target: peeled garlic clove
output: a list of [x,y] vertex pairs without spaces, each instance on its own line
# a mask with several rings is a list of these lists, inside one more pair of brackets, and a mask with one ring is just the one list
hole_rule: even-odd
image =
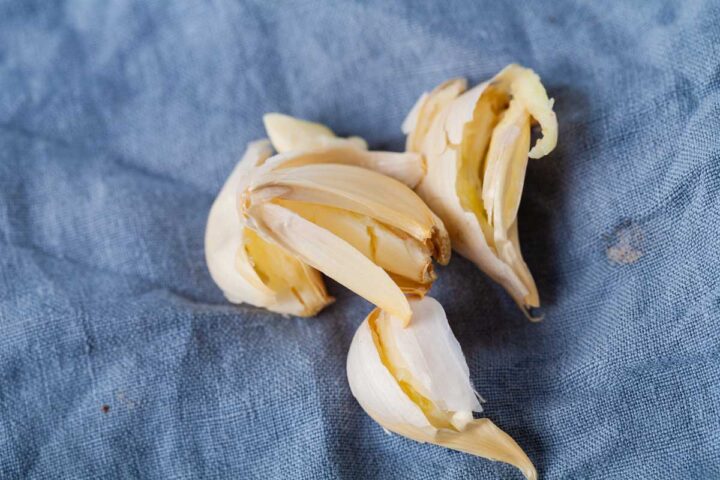
[[206,261],[212,278],[224,293],[227,299],[234,303],[245,303],[264,308],[280,313],[302,316],[312,316],[333,300],[327,294],[320,273],[304,264],[279,247],[266,242],[242,223],[237,211],[236,198],[236,187],[251,170],[262,165],[271,153],[269,142],[263,140],[251,143],[243,157],[226,181],[211,208],[205,234],[205,249]]
[[366,412],[385,429],[423,443],[427,442],[517,466],[528,479],[537,479],[537,474],[530,460],[513,439],[487,419],[474,419],[472,413],[482,410],[469,378],[469,370],[460,346],[450,328],[444,311],[436,300],[427,296],[420,300],[411,300],[412,322],[406,327],[401,319],[388,312],[376,309],[366,318],[355,334],[348,353],[347,374],[352,393]]
[[[406,122],[412,129],[408,135],[408,150],[424,154],[427,162],[427,174],[417,188],[418,193],[443,220],[450,233],[454,249],[477,265],[505,288],[524,310],[539,306],[539,297],[535,283],[522,257],[517,234],[517,213],[522,192],[528,156],[538,158],[552,151],[557,142],[557,121],[550,100],[537,75],[531,70],[511,64],[490,81],[463,92],[464,84],[457,80],[442,85],[432,92],[421,97],[423,105],[414,115],[418,118]],[[530,149],[530,125],[539,121],[544,136]]]
[[345,139],[337,137],[329,128],[321,124],[299,119],[279,113],[267,113],[263,118],[265,128],[275,150],[279,153],[291,151],[303,151],[336,146],[350,146],[361,149],[367,149],[367,143],[361,137],[352,137]]
[[239,196],[239,209],[249,227],[257,231],[265,241],[278,244],[295,256],[372,302],[406,321],[410,320],[410,311],[404,293],[424,294],[430,288],[435,277],[432,268],[432,257],[444,265],[449,260],[450,252],[449,238],[442,222],[411,189],[396,180],[371,170],[347,165],[323,163],[273,169],[272,159],[254,173],[247,182],[247,187]]

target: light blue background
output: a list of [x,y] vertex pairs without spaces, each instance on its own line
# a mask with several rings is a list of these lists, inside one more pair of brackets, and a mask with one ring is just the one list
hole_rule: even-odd
[[203,229],[213,197],[250,140],[263,136],[261,114],[275,110],[330,124],[339,133],[365,136],[373,148],[402,149],[401,121],[419,94],[449,77],[463,75],[477,83],[514,61],[536,69],[555,101],[560,125],[559,147],[547,158],[530,162],[519,223],[523,249],[546,306],[544,323],[528,324],[505,293],[459,255],[441,273],[432,293],[443,303],[468,359],[473,382],[486,400],[486,414],[518,440],[546,479],[720,478],[720,4],[713,2],[446,1],[442,2],[32,1],[0,1],[0,477],[5,479],[124,478],[466,479],[520,478],[514,468],[386,434],[366,416],[351,396],[344,372],[349,340],[371,306],[335,284],[329,286],[338,301],[315,319],[287,319],[252,308],[228,305],[209,277],[203,257]]

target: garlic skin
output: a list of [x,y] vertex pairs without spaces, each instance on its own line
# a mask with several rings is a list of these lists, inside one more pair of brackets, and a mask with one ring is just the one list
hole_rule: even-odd
[[[557,141],[557,120],[552,108],[553,104],[537,76],[532,70],[511,64],[489,81],[466,91],[467,83],[464,79],[453,79],[422,95],[403,123],[403,130],[407,135],[406,150],[424,154],[428,172],[415,190],[448,227],[454,250],[470,260],[505,288],[529,317],[529,309],[540,306],[539,295],[533,278],[522,257],[517,231],[517,213],[521,197],[528,158],[539,158],[553,151]],[[530,149],[530,128],[534,121],[541,125],[543,137]]]
[[470,382],[468,367],[459,345],[450,328],[442,306],[433,298],[427,297],[410,300],[413,320],[406,327],[402,319],[376,308],[360,325],[351,343],[347,361],[347,374],[351,391],[366,413],[385,429],[423,443],[430,443],[513,465],[520,469],[527,479],[537,479],[537,473],[531,461],[513,439],[487,419],[474,419],[472,413],[482,410],[476,394]]
[[[345,285],[360,285],[361,292],[390,309],[405,304],[405,316],[410,314],[403,293],[423,295],[434,279],[431,259],[436,240],[442,244],[437,258],[446,263],[449,256],[449,240],[442,224],[412,191],[426,172],[421,154],[407,152],[403,153],[368,151],[365,141],[356,137],[348,139],[338,138],[325,126],[279,114],[267,114],[264,119],[269,136],[274,139],[274,148],[283,152],[272,156],[271,144],[266,139],[251,143],[243,157],[226,181],[211,208],[205,234],[206,261],[213,279],[230,302],[250,304],[280,313],[301,316],[313,316],[334,300],[327,293],[322,276],[314,265],[322,266],[330,276],[342,278]],[[428,245],[396,228],[350,208],[348,212],[322,203],[294,202],[279,204],[293,188],[285,189],[285,195],[267,185],[275,177],[292,176],[298,170],[316,169],[333,171],[333,167],[353,168],[351,177],[365,178],[365,183],[380,180],[386,189],[401,189],[400,199],[410,197],[409,208],[420,209],[407,228],[419,230],[415,222],[417,216],[433,226],[426,229]],[[333,245],[339,242],[329,230],[333,230],[353,246],[351,253],[343,258],[352,269],[362,265],[356,278],[349,278],[347,273],[338,273],[333,251],[328,249],[320,262],[314,249],[329,240]],[[303,222],[303,214],[315,228],[287,229]],[[370,188],[367,196],[383,195],[383,188]],[[299,242],[304,255],[300,259],[294,245]],[[268,226],[278,227],[281,232],[274,236]],[[295,234],[315,236],[306,242]],[[292,236],[289,242],[281,239],[284,231]],[[250,207],[262,220],[254,219],[250,213]],[[288,224],[288,213],[297,219]],[[373,288],[366,282],[381,281]],[[344,181],[354,183],[355,179],[347,177]],[[343,244],[340,251],[351,248]]]

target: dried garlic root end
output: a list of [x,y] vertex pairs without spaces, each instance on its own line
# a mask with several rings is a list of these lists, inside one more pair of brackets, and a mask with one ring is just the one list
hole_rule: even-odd
[[[522,257],[517,230],[517,214],[523,189],[528,157],[539,158],[553,150],[557,142],[557,120],[552,108],[553,104],[534,71],[511,64],[491,80],[466,91],[464,82],[452,80],[423,95],[407,118],[403,128],[408,132],[407,150],[424,154],[427,165],[427,174],[417,188],[418,193],[440,217],[448,228],[454,249],[472,261],[505,288],[528,317],[537,320],[534,310],[540,306],[539,294],[533,278]],[[530,126],[539,122],[543,136],[531,147]]]
[[351,344],[347,362],[348,380],[353,394],[365,411],[385,429],[423,443],[430,443],[517,466],[528,479],[537,479],[537,473],[528,457],[512,438],[487,419],[473,419],[472,412],[483,410],[470,381],[468,367],[460,347],[450,328],[443,309],[437,301],[427,296],[420,300],[411,298],[412,320],[409,325],[391,313],[376,308],[363,322],[356,333]]

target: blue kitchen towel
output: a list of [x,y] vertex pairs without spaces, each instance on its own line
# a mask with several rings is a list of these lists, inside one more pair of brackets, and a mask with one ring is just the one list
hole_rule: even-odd
[[560,128],[558,148],[547,158],[530,161],[519,219],[523,250],[544,302],[545,321],[529,324],[504,291],[457,254],[440,275],[432,294],[442,302],[468,359],[472,380],[486,401],[484,413],[517,439],[546,479],[720,479],[720,3],[713,1],[592,2],[563,0],[530,2],[464,1],[171,1],[0,0],[0,479],[466,479],[521,478],[512,467],[387,434],[363,412],[350,393],[344,370],[350,338],[372,306],[334,283],[329,286],[338,301],[314,319],[285,318],[256,308],[228,304],[212,281],[204,263],[203,236],[209,206],[248,142],[263,136],[261,114],[278,111],[325,123],[342,135],[361,135],[376,149],[402,150],[400,123],[420,93],[455,75],[482,82],[513,61],[537,70],[555,102]]

